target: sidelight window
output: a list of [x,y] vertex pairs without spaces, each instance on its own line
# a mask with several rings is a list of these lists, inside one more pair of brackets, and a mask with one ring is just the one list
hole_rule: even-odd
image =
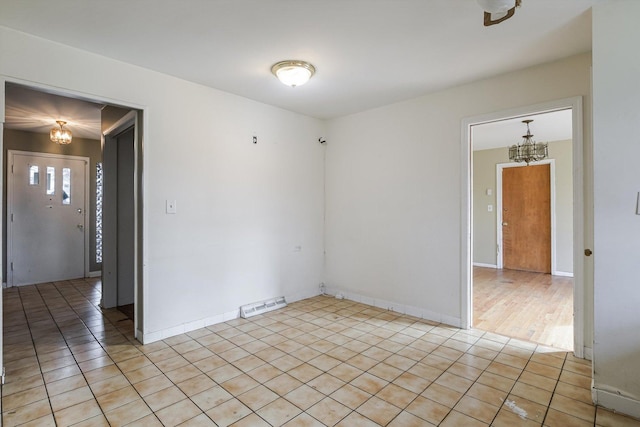
[[101,162],[96,165],[96,263],[102,263],[102,250],[103,246],[102,229],[103,196],[103,165]]

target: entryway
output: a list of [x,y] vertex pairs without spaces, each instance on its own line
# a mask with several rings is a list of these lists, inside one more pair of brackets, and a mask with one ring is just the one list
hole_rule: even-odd
[[25,152],[9,150],[7,162],[7,235],[7,285],[16,286],[81,278],[88,275],[88,251],[87,219],[88,201],[87,195],[89,159],[84,157]]
[[[468,312],[463,313],[463,324],[466,317],[469,326],[545,345],[574,350],[577,356],[583,356],[583,285],[581,249],[583,245],[580,233],[573,233],[573,228],[581,229],[583,222],[582,193],[582,175],[572,165],[582,163],[582,147],[580,114],[580,100],[575,98],[468,119],[469,179],[469,257],[463,256],[469,263],[463,293],[467,301]],[[502,141],[480,156],[472,144],[476,129],[508,120],[521,125],[522,120],[553,113],[565,114],[570,135],[559,139],[547,139],[537,120],[532,125],[534,134],[541,133],[535,140],[539,142],[561,141],[562,149],[554,150],[550,143],[550,160],[529,165],[508,163],[508,147],[521,141],[522,129],[512,131],[511,141]],[[484,157],[489,165],[484,177],[479,175],[476,159]],[[539,192],[532,195],[527,191],[533,186]],[[532,207],[538,209],[534,219]],[[558,206],[553,207],[556,198]]]
[[[52,284],[57,287],[77,284],[78,279],[100,286],[105,260],[118,262],[117,269],[111,270],[120,274],[115,282],[108,282],[107,286],[118,286],[118,280],[127,287],[120,285],[118,302],[113,303],[135,308],[126,314],[132,321],[121,325],[131,325],[131,335],[141,339],[143,308],[142,303],[142,210],[141,201],[142,129],[142,110],[103,102],[75,94],[66,94],[54,88],[33,87],[27,82],[3,82],[5,119],[1,141],[8,159],[10,150],[14,151],[14,179],[24,187],[19,190],[40,197],[37,203],[26,202],[5,213],[5,225],[13,217],[15,223],[6,225],[8,232],[3,242],[5,251],[12,258],[3,265],[8,269],[13,261],[14,273],[6,272],[7,286],[34,284],[33,289]],[[67,121],[67,126],[73,133],[73,141],[67,145],[58,145],[50,141],[49,131],[57,118]],[[103,159],[103,148],[110,143],[105,133],[114,138],[126,139],[126,143],[119,144],[120,156]],[[74,240],[62,236],[70,223]],[[24,267],[34,277],[28,277],[15,267]],[[3,167],[5,178],[10,172],[11,162]],[[27,244],[10,238],[24,235]],[[18,219],[28,218],[31,225],[23,225]],[[34,209],[35,205],[43,205],[43,212]],[[40,275],[39,271],[47,269],[49,273]],[[58,218],[63,212],[68,215],[64,219]],[[54,267],[64,272],[51,272]],[[54,242],[45,244],[45,238]],[[118,310],[104,310],[108,313]]]

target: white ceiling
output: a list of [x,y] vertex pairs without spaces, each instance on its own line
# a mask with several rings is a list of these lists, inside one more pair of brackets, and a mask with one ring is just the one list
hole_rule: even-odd
[[[585,52],[591,50],[591,27],[590,6],[599,0],[524,0],[514,17],[493,27],[483,27],[483,12],[474,0],[75,0],[31,0],[27,1],[0,1],[0,24],[65,44],[318,118],[332,118],[400,101],[455,85]],[[284,59],[300,59],[310,61],[318,72],[308,84],[293,89],[282,85],[270,73],[271,64]]]
[[504,148],[516,144],[521,143],[526,132],[526,124],[522,123],[523,120],[530,119],[534,121],[530,125],[530,129],[533,136],[533,140],[537,142],[551,142],[568,140],[572,139],[572,109],[525,116],[474,126],[472,126],[472,145],[474,151],[496,148]]

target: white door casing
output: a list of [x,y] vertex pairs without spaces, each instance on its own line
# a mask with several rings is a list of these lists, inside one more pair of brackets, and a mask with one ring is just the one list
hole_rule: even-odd
[[521,117],[532,114],[562,110],[570,108],[572,112],[572,131],[573,147],[572,151],[573,177],[573,254],[574,276],[574,354],[580,358],[585,357],[590,358],[590,351],[593,337],[588,338],[589,347],[585,348],[585,309],[586,303],[584,289],[586,279],[592,282],[592,270],[589,277],[585,277],[585,264],[583,252],[585,239],[585,222],[592,228],[592,224],[586,214],[584,200],[584,170],[592,167],[583,163],[583,118],[582,97],[578,96],[543,103],[463,118],[461,124],[461,230],[460,239],[461,281],[460,285],[461,325],[464,329],[473,327],[472,248],[472,167],[471,126],[498,121],[507,118]]
[[103,241],[102,286],[103,284],[102,307],[109,308],[134,303],[134,279],[135,252],[134,248],[135,236],[134,187],[134,139],[135,127],[133,122],[127,122],[127,126],[105,134],[103,150],[104,180]]
[[134,303],[134,319],[135,337],[144,343],[144,337],[142,333],[144,295],[142,291],[143,283],[142,256],[143,214],[142,210],[141,163],[142,146],[141,137],[141,111],[132,110],[103,133],[104,201],[103,226],[102,300],[100,304],[104,307],[114,307],[120,304]]
[[88,179],[89,159],[85,157],[26,152],[10,150],[8,154],[7,169],[7,232],[7,284],[11,286],[24,285],[84,277],[88,275],[88,193]]

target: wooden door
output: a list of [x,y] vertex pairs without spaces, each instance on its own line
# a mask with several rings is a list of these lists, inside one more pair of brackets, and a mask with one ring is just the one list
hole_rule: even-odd
[[502,185],[503,209],[502,215],[503,257],[503,268],[545,273],[551,273],[551,203],[550,180],[550,164],[534,166],[503,168]]

